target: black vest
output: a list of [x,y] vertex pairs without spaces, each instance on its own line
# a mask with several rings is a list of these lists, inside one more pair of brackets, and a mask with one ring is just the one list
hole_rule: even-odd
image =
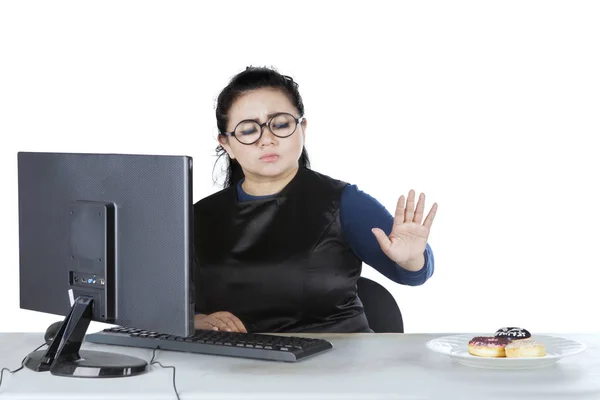
[[196,203],[194,209],[196,271],[196,311],[206,314],[221,311],[231,312],[241,320],[249,332],[369,332],[368,323],[356,291],[356,284],[361,272],[362,263],[345,243],[342,236],[339,215],[341,193],[347,184],[305,168],[301,168],[290,183],[277,195],[271,198],[242,202],[238,201],[236,186],[229,187]]

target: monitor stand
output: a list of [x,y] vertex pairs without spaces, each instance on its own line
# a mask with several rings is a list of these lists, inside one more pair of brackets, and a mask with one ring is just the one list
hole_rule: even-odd
[[92,307],[93,301],[92,297],[80,296],[75,301],[70,312],[63,322],[47,350],[41,350],[30,353],[25,359],[24,364],[29,369],[40,372],[49,371],[54,375],[73,377],[98,378],[108,378],[133,376],[148,372],[148,362],[139,358],[115,353],[85,350],[80,350],[81,345],[92,317]]

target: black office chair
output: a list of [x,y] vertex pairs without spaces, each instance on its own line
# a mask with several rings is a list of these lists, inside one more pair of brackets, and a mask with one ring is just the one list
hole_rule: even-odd
[[386,288],[376,282],[364,277],[360,277],[357,284],[359,298],[363,304],[365,313],[371,329],[376,333],[404,333],[403,318],[400,310],[394,298]]

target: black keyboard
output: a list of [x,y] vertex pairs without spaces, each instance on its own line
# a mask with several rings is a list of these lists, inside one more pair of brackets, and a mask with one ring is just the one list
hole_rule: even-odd
[[182,337],[125,327],[115,327],[106,329],[100,332],[86,335],[86,341],[91,343],[167,350],[184,352],[279,361],[294,362],[332,349],[332,344],[328,341],[321,339],[308,338],[262,334],[216,331],[197,331],[194,336]]

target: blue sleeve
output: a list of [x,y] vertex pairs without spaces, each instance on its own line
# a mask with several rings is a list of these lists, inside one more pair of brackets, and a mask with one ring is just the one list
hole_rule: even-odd
[[345,240],[356,256],[391,280],[397,283],[412,286],[422,285],[431,277],[434,271],[434,259],[431,247],[427,244],[424,252],[425,264],[420,271],[410,271],[403,268],[387,257],[381,249],[371,229],[376,227],[381,229],[389,236],[393,223],[393,217],[382,204],[369,195],[359,190],[356,185],[347,185],[342,194],[340,208],[340,221]]

